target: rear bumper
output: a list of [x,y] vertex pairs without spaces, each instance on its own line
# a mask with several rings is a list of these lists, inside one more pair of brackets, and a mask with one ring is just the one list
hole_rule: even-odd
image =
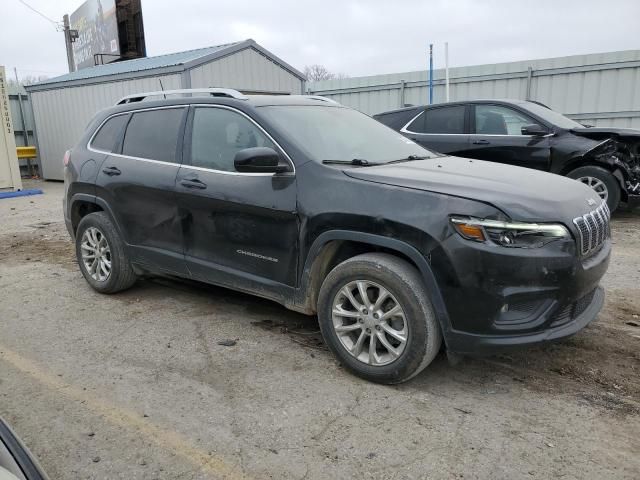
[[488,355],[509,348],[528,346],[559,340],[570,336],[576,333],[593,321],[597,316],[603,306],[605,295],[602,287],[597,287],[590,304],[582,313],[569,322],[557,327],[527,334],[505,335],[477,335],[454,331],[449,333],[447,344],[449,350],[456,353],[468,355]]
[[68,217],[67,212],[66,205],[63,203],[65,225],[72,240],[75,240],[75,233],[73,229],[72,220]]

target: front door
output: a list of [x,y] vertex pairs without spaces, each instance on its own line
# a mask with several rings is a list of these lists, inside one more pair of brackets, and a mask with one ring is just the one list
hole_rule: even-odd
[[[126,128],[123,139],[101,164],[96,184],[98,196],[104,198],[111,209],[124,240],[128,245],[133,261],[152,269],[186,275],[187,271],[182,250],[182,234],[175,193],[175,181],[179,168],[180,154],[178,146],[188,109],[184,107],[142,110],[126,116]],[[105,151],[106,147],[96,148],[102,130],[110,125],[106,122],[96,136],[92,145],[97,151]],[[121,122],[125,116],[116,116],[107,122]]]
[[[260,126],[240,111],[225,106],[194,106],[190,111],[184,147],[184,163],[179,170],[176,188],[184,236],[184,252],[189,270],[195,278],[219,284],[231,284],[236,288],[249,288],[255,290],[257,284],[274,283],[295,286],[298,235],[299,229],[296,208],[296,185],[293,165],[283,152]],[[252,147],[269,147],[279,152],[283,161],[291,167],[289,172],[280,174],[252,173],[238,173],[234,167],[234,157],[239,150]]]
[[523,126],[538,123],[534,119],[519,111],[502,105],[486,104],[473,104],[470,144],[467,156],[473,158],[548,171],[550,164],[550,140],[548,136],[539,136],[523,135],[521,130]]

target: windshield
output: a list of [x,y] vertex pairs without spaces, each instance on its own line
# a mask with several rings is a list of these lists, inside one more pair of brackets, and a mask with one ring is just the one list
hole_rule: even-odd
[[283,131],[295,138],[297,146],[314,160],[320,162],[324,160],[337,160],[350,161],[355,159],[364,160],[371,163],[381,163],[413,157],[435,157],[436,155],[407,138],[362,113],[348,108],[320,106],[268,106],[260,107],[262,114]]
[[583,125],[557,112],[537,104],[531,102],[527,102],[521,105],[521,106],[550,123],[564,129],[583,128]]

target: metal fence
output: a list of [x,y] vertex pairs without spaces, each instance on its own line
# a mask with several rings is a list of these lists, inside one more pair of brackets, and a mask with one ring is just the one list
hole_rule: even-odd
[[[525,61],[450,68],[450,101],[490,98],[511,98],[536,100],[583,123],[598,126],[640,128],[640,50],[625,51]],[[331,80],[316,82],[308,85],[308,93],[325,96],[370,115],[410,105],[428,104],[428,71],[411,72]],[[445,102],[444,69],[434,70],[434,103]]]

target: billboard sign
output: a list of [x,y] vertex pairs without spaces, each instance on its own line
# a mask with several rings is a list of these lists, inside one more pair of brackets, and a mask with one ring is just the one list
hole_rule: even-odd
[[120,47],[118,39],[118,27],[115,0],[88,0],[70,15],[71,29],[78,31],[78,37],[73,44],[73,53],[76,70],[94,66],[94,54],[102,54],[101,63],[107,63],[116,60],[120,57]]

